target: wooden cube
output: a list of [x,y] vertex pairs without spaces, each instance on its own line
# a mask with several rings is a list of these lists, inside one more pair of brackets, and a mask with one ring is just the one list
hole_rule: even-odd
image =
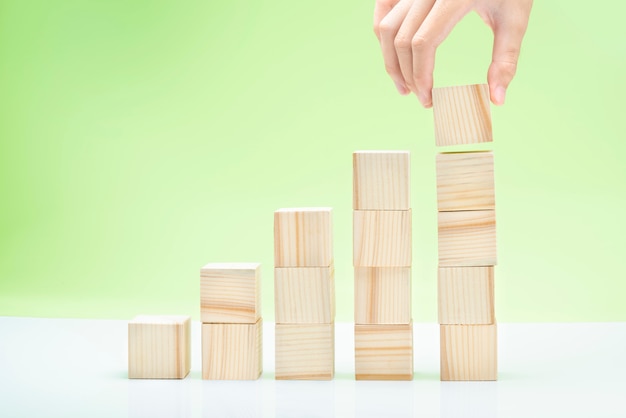
[[354,239],[353,248],[353,262],[355,267],[406,267],[411,266],[412,257],[411,246],[411,209],[402,211],[353,211],[353,223]]
[[487,84],[479,84],[436,88],[432,89],[432,97],[436,145],[445,146],[488,142],[492,141],[492,131],[489,88]]
[[275,379],[280,380],[332,380],[334,376],[334,323],[328,324],[276,324],[275,347],[276,370]]
[[439,324],[495,324],[494,303],[494,267],[447,267],[438,269],[438,290]]
[[335,311],[334,267],[307,267],[275,268],[274,282],[275,290],[275,323],[289,323],[293,324],[304,323],[316,323],[327,324],[334,321]]
[[202,378],[210,380],[257,380],[262,372],[262,318],[255,323],[251,324],[202,324]]
[[438,248],[439,266],[446,267],[477,266],[488,266],[497,264],[496,247],[496,234],[495,211],[491,210],[480,211],[438,212]]
[[353,209],[358,210],[410,210],[410,151],[358,151],[353,153]]
[[436,160],[438,211],[495,210],[494,175],[494,165],[493,152],[462,152],[460,153],[446,153],[438,154]]
[[355,325],[355,362],[356,380],[413,380],[413,328],[412,323],[401,325]]
[[274,243],[275,267],[328,267],[333,263],[332,232],[332,208],[294,208],[292,209],[280,209],[274,212]]
[[201,302],[201,319],[203,323],[243,323],[254,324],[261,316],[261,286],[260,263],[214,263],[205,265],[201,270],[200,290]]
[[496,324],[489,325],[440,325],[441,371],[441,381],[476,380],[497,380],[497,337]]
[[181,379],[187,376],[190,370],[190,358],[191,318],[187,316],[161,316],[139,315],[129,322],[128,329],[128,377],[142,379]]
[[354,271],[355,285],[355,324],[409,324],[411,320],[411,267],[355,267]]

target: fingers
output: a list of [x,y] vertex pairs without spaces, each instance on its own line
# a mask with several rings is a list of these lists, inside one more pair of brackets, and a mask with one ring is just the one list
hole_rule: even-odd
[[400,0],[377,0],[375,4],[374,13],[374,26],[373,24],[375,34],[379,41],[381,39],[380,35],[380,31],[379,27],[382,20],[393,8]]
[[380,22],[378,26],[381,47],[386,70],[394,82],[399,93],[404,95],[409,93],[410,91],[406,84],[400,68],[397,54],[395,49],[394,42],[396,35],[410,8],[412,0],[400,0]]

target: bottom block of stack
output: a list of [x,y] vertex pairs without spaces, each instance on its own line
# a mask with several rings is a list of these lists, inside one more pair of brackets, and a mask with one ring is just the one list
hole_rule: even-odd
[[392,325],[387,324],[381,325],[355,325],[355,364],[356,380],[413,380],[413,332],[412,321],[408,324]]
[[202,323],[202,378],[213,380],[253,380],[258,379],[262,372],[262,319],[259,319],[255,324],[240,324]]
[[464,381],[497,380],[497,337],[496,324],[488,325],[440,325],[441,375],[441,381]]
[[276,324],[275,346],[276,366],[275,379],[280,380],[332,380],[334,376],[334,323],[328,324]]

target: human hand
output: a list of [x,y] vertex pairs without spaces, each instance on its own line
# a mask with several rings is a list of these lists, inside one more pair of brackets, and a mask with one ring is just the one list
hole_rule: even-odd
[[374,30],[381,46],[386,70],[393,80],[400,94],[415,93],[424,107],[432,107],[433,74],[436,48],[441,44],[459,21],[474,9],[494,32],[494,40],[492,58],[487,77],[490,91],[491,101],[498,106],[504,104],[507,87],[515,74],[522,40],[525,33],[533,0],[376,0],[374,15]]

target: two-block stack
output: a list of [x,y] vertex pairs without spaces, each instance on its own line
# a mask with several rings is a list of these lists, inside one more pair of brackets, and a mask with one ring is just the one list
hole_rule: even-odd
[[332,235],[332,210],[327,208],[278,209],[274,214],[275,294],[276,346],[276,380],[331,380],[334,376],[334,335],[335,301],[334,273]]
[[410,190],[410,153],[406,151],[358,151],[353,154],[353,213],[354,249],[353,258],[355,282],[355,371],[357,380],[411,380],[413,376],[413,333],[411,309],[411,270],[412,254]]
[[[436,159],[438,216],[438,246],[439,250],[438,289],[441,354],[441,380],[497,380],[497,340],[494,307],[494,267],[496,263],[496,244],[494,170],[493,152],[471,152],[439,153]],[[436,142],[438,146],[492,142],[488,85],[472,85],[433,89],[433,103]]]

